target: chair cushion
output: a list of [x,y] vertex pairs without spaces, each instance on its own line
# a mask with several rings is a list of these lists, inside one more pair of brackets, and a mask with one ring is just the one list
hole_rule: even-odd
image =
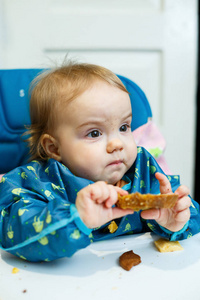
[[[5,173],[18,166],[27,162],[28,156],[28,149],[26,144],[23,140],[22,134],[25,132],[25,125],[30,125],[29,104],[30,97],[29,92],[29,88],[31,81],[43,70],[39,69],[15,69],[13,70],[0,70],[0,174]],[[133,115],[132,130],[133,130],[146,123],[152,115],[150,106],[144,93],[134,82],[123,76],[118,75],[126,87],[130,94],[130,97],[133,110]]]

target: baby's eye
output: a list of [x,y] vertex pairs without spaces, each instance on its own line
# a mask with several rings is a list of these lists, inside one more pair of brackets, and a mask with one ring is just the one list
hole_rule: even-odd
[[100,136],[101,134],[98,130],[94,130],[90,132],[87,136],[92,138],[96,138]]
[[122,132],[125,132],[131,127],[127,124],[123,124],[120,128],[119,130]]

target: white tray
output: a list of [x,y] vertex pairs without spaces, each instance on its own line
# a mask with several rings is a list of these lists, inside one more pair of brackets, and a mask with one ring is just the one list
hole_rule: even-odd
[[[88,247],[76,253],[73,257],[61,259],[53,262],[32,263],[21,260],[1,250],[0,267],[0,300],[19,300],[23,299],[34,300],[87,299],[104,300],[132,299],[177,300],[200,299],[200,233],[191,238],[180,242],[185,250],[171,253],[161,253],[156,250],[153,242],[160,237],[147,233],[146,234],[130,235],[92,244]],[[127,250],[132,250],[137,254],[141,256],[142,263],[128,271],[123,270],[118,263],[118,259],[121,254]],[[18,273],[12,275],[12,269],[15,267],[19,269]]]

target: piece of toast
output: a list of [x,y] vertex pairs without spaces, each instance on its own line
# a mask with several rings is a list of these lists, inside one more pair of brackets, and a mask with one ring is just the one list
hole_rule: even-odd
[[134,211],[145,210],[153,208],[172,208],[175,204],[178,198],[178,195],[172,193],[170,194],[161,194],[157,195],[151,194],[141,194],[138,192],[130,194],[124,196],[118,195],[118,200],[116,204],[117,207],[124,209],[133,209]]
[[180,245],[179,241],[169,241],[162,238],[161,238],[154,242],[154,243],[157,248],[160,252],[171,252],[183,250],[183,247]]
[[119,258],[119,263],[121,267],[127,271],[129,271],[132,267],[137,265],[141,263],[141,258],[140,256],[136,254],[131,250],[132,251],[128,251],[122,254]]

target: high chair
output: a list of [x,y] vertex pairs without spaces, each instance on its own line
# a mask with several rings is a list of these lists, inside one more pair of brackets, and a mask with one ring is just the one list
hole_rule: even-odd
[[[30,97],[29,92],[29,87],[31,82],[42,69],[10,69],[8,70],[0,70],[0,158],[0,175],[7,172],[18,166],[26,163],[28,159],[28,149],[27,145],[23,140],[22,134],[25,132],[25,125],[30,125],[29,104]],[[165,147],[165,141],[156,126],[152,122],[152,113],[150,105],[144,93],[138,85],[124,76],[118,75],[130,94],[130,98],[133,112],[132,130],[136,140],[136,143],[141,146],[147,146],[148,150],[153,154],[156,159],[162,157],[162,153]],[[163,159],[164,169],[167,165]]]

